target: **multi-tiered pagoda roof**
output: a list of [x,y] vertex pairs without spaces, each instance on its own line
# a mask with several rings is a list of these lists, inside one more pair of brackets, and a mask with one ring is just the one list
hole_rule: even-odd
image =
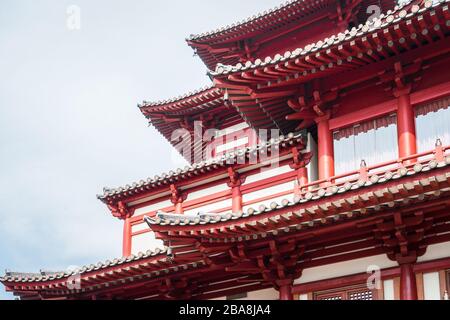
[[[450,14],[447,1],[414,1],[395,6],[395,1],[361,1],[296,0],[229,26],[188,38],[187,42],[206,64],[213,82],[210,86],[169,100],[141,103],[139,109],[152,125],[172,144],[171,135],[178,128],[193,136],[193,123],[200,120],[205,127],[222,129],[244,122],[252,129],[278,128],[283,136],[210,159],[117,188],[107,188],[97,197],[108,206],[114,216],[129,222],[144,219],[159,240],[163,240],[164,248],[135,254],[83,267],[76,271],[33,274],[9,272],[0,279],[7,289],[24,299],[96,298],[147,299],[209,299],[245,291],[284,286],[282,280],[298,279],[304,269],[381,254],[397,261],[405,251],[421,257],[430,245],[450,240],[449,214],[450,184],[450,148],[437,143],[428,151],[399,158],[387,163],[363,165],[357,170],[306,183],[298,193],[279,191],[269,205],[256,205],[252,200],[245,210],[190,215],[154,211],[134,218],[133,212],[159,197],[171,197],[175,205],[189,189],[197,191],[213,183],[225,182],[232,188],[242,187],[242,192],[259,188],[262,182],[243,183],[242,177],[259,169],[258,165],[249,164],[250,156],[262,149],[268,154],[276,151],[283,163],[296,170],[279,175],[280,182],[292,181],[310,160],[311,152],[307,150],[309,129],[316,126],[315,118],[341,112],[341,101],[361,88],[373,88],[379,97],[403,80],[415,83],[423,70],[446,64],[449,50]],[[382,100],[376,102],[377,109],[369,109],[374,115],[391,113],[394,107]],[[377,18],[366,20],[365,9],[376,2],[384,12]],[[441,84],[437,90],[425,89],[433,99],[450,90]],[[264,180],[266,188],[277,186],[278,180],[270,177]],[[191,139],[194,150],[203,150],[206,146]],[[222,191],[219,199],[231,197],[233,191]],[[413,96],[417,103],[422,102],[424,93]],[[337,119],[329,127],[340,127]]]

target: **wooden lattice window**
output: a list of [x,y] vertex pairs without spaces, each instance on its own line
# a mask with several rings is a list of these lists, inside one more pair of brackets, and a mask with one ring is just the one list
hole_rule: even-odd
[[372,290],[366,288],[362,290],[352,291],[348,293],[348,300],[374,300],[374,294]]
[[314,294],[314,300],[377,300],[377,291],[369,289],[364,286],[360,286],[356,287],[352,287],[335,289],[327,291],[322,292],[318,292]]

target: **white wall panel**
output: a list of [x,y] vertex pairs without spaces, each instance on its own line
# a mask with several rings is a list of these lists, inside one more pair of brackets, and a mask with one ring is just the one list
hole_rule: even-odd
[[225,200],[216,202],[206,205],[193,209],[186,210],[185,209],[184,214],[190,215],[195,214],[199,212],[210,213],[214,213],[218,210],[222,209],[226,207],[231,207],[232,201],[231,199],[227,199]]
[[426,253],[422,256],[418,258],[418,262],[426,261],[450,257],[450,242],[443,242],[445,243],[436,244],[428,246]]
[[258,181],[275,176],[288,172],[292,172],[293,170],[287,165],[283,165],[285,166],[281,166],[271,169],[264,169],[257,172],[256,174],[250,175],[246,178],[245,184],[250,184],[250,183]]
[[378,255],[376,256],[352,260],[327,265],[323,266],[305,269],[302,276],[294,282],[297,283],[304,283],[321,280],[334,278],[349,275],[367,272],[369,266],[377,265],[381,269],[393,267],[397,266],[397,263],[390,260],[384,255]]
[[424,299],[425,300],[439,300],[441,299],[440,294],[440,290],[439,273],[437,272],[430,272],[432,273],[427,273],[423,274]]
[[290,194],[271,198],[251,204],[243,206],[243,210],[246,211],[249,207],[257,209],[262,204],[269,207],[272,202],[276,202],[280,204],[283,199],[287,199],[290,201],[294,201],[294,196],[293,192],[294,188],[294,181],[285,183],[267,188],[243,195],[243,202],[252,201],[261,198],[265,197],[269,197],[277,193],[285,191],[293,191]]
[[227,139],[224,139],[223,144],[217,145],[216,148],[216,153],[220,153],[225,151],[230,151],[238,147],[242,147],[249,142],[248,136],[243,137],[238,139],[232,138],[229,139],[230,141]]
[[293,193],[294,187],[294,181],[290,181],[282,184],[277,185],[259,190],[249,193],[244,194],[243,196],[243,200],[244,202],[249,201],[268,196],[273,195],[280,192],[287,191],[292,191]]
[[249,292],[248,291],[247,296],[246,298],[238,299],[239,300],[276,300],[280,297],[278,291],[273,288],[268,288],[266,289]]
[[144,222],[141,223],[132,225],[132,233],[138,232],[140,231],[147,230],[149,229],[148,225]]
[[390,279],[383,281],[383,288],[384,300],[395,300],[394,287],[394,283],[393,279]]
[[163,242],[160,240],[155,239],[155,236],[153,232],[147,232],[132,237],[132,251],[131,249],[132,254],[136,254],[140,252],[145,252],[148,250],[153,250],[157,248],[163,248]]
[[186,200],[187,201],[193,200],[220,192],[230,190],[230,187],[225,183],[219,185],[207,188],[202,189],[194,192],[188,192],[188,196]]
[[138,215],[145,214],[159,210],[163,208],[168,207],[173,205],[169,199],[165,200],[163,200],[158,202],[151,205],[140,208],[135,211],[135,215]]

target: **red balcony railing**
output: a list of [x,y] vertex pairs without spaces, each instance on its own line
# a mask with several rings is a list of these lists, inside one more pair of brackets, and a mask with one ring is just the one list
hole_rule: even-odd
[[[348,183],[354,183],[359,181],[364,182],[369,180],[376,176],[380,177],[390,172],[394,173],[402,169],[402,175],[407,175],[409,172],[414,171],[414,167],[422,165],[433,160],[437,162],[445,161],[445,157],[450,156],[450,146],[442,146],[438,139],[433,150],[419,153],[406,157],[384,162],[369,166],[363,160],[359,170],[355,170],[342,174],[336,175],[327,179],[317,180],[309,183],[300,187],[300,193],[296,194],[294,189],[286,190],[243,202],[243,207],[247,207],[281,197],[287,197],[291,196],[304,197],[311,191],[343,186]],[[241,189],[244,197],[251,193],[288,182],[296,181],[296,170],[291,171],[251,183],[242,185]],[[206,205],[226,200],[231,200],[231,190],[214,193],[200,199],[188,201],[183,209],[187,210],[200,209]],[[216,213],[225,213],[231,211],[231,203],[230,205],[213,211]],[[132,218],[133,223],[141,223],[143,214]],[[170,213],[171,207],[158,209]],[[144,213],[151,216],[157,213],[155,212]],[[148,230],[133,233],[134,236]]]
[[369,180],[372,176],[385,174],[393,171],[404,170],[404,175],[408,173],[408,171],[414,170],[414,165],[421,165],[430,161],[433,160],[440,162],[444,161],[450,149],[450,146],[443,146],[438,138],[436,142],[435,149],[401,158],[376,164],[372,166],[367,166],[364,160],[362,160],[360,169],[348,172],[325,179],[315,181],[301,187],[304,192],[306,192],[312,188],[335,186],[339,186],[349,182],[365,181]]

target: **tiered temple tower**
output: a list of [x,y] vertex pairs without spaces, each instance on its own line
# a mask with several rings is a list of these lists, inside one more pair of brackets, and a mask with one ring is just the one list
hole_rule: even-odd
[[115,217],[123,220],[123,257],[87,266],[75,271],[36,274],[8,272],[1,280],[8,290],[25,299],[244,299],[248,298],[320,300],[357,299],[439,299],[448,296],[450,260],[450,75],[450,14],[448,1],[413,1],[397,5],[396,1],[348,0],[299,0],[289,2],[240,22],[206,33],[189,37],[186,41],[207,66],[212,82],[210,86],[170,100],[142,103],[139,109],[155,128],[189,161],[190,165],[118,188],[107,188],[99,197]]

